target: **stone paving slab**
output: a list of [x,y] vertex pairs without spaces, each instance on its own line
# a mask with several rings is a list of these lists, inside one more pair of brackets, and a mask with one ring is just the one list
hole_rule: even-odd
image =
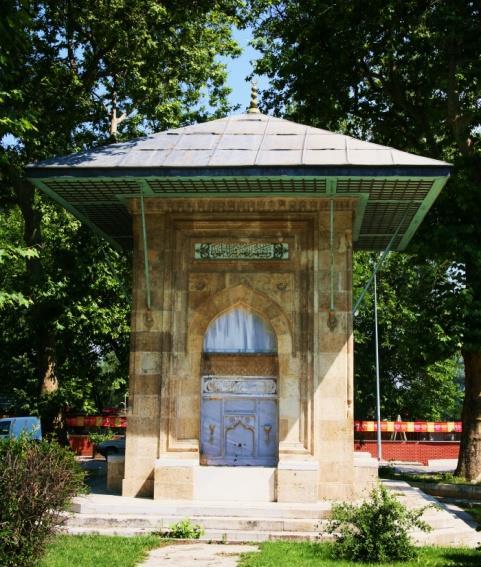
[[429,506],[422,518],[433,528],[431,532],[427,533],[415,530],[411,534],[415,542],[420,545],[464,546],[474,548],[481,544],[481,534],[475,530],[476,523],[466,512],[453,505],[447,505],[439,501],[434,497],[426,494],[418,488],[414,487],[403,481],[382,479],[382,483],[398,497],[399,501],[411,509],[417,509]]
[[147,560],[138,567],[166,567],[170,565],[177,567],[235,567],[238,563],[241,554],[246,553],[259,551],[258,546],[248,545],[236,545],[220,544],[198,543],[187,544],[176,544],[170,545],[151,551]]

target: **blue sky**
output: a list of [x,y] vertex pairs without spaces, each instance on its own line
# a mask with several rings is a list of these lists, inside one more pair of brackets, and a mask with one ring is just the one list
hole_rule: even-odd
[[[228,85],[232,88],[232,92],[229,98],[232,104],[240,104],[242,111],[249,106],[250,98],[251,84],[245,79],[252,72],[252,61],[259,58],[260,54],[253,47],[248,45],[252,37],[252,33],[250,29],[241,30],[235,29],[233,33],[234,38],[242,48],[243,52],[239,58],[233,60],[231,59],[223,58],[227,65],[228,75]],[[256,77],[258,84],[258,88],[259,92],[268,88],[269,83],[267,77]]]

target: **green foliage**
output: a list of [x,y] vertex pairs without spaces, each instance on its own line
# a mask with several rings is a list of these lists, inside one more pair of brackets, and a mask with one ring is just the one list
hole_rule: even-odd
[[171,525],[168,530],[164,535],[170,538],[179,539],[199,539],[204,532],[203,528],[200,525],[192,523],[190,519],[184,519],[180,521]]
[[[129,260],[91,236],[88,230],[64,211],[39,199],[42,220],[41,229],[45,239],[41,247],[41,269],[32,282],[25,262],[0,273],[0,280],[5,282],[4,287],[16,288],[32,301],[26,306],[4,307],[0,321],[0,348],[10,356],[0,358],[0,371],[4,377],[2,384],[2,393],[11,397],[16,412],[42,414],[57,414],[60,408],[72,408],[84,412],[95,412],[123,401],[127,380],[127,370],[130,305]],[[58,385],[57,391],[48,397],[39,395],[43,379],[41,371],[42,353],[46,348],[52,353]],[[22,233],[22,221],[20,215],[11,213],[8,227],[12,237]]]
[[417,553],[408,533],[410,529],[417,528],[427,532],[431,528],[420,519],[425,509],[409,510],[381,484],[372,490],[370,498],[359,505],[347,503],[333,504],[328,532],[336,535],[336,543],[334,547],[335,557],[357,561],[381,562],[413,559]]
[[[436,484],[440,483],[445,484],[468,484],[472,485],[474,483],[468,483],[464,477],[456,476],[451,472],[431,473],[413,473],[395,470],[394,467],[388,466],[379,467],[379,477],[382,478],[403,481],[410,483],[429,483]],[[481,484],[480,482],[476,484]]]
[[477,402],[481,385],[481,254],[478,220],[481,216],[481,107],[479,100],[481,69],[481,35],[479,31],[479,4],[466,0],[448,0],[437,2],[367,0],[362,2],[320,0],[315,2],[307,0],[251,0],[252,13],[255,20],[255,44],[262,54],[255,67],[255,72],[269,76],[272,86],[263,96],[264,107],[304,123],[345,133],[419,154],[454,163],[454,171],[448,184],[428,214],[410,247],[410,251],[419,253],[419,266],[428,258],[441,265],[451,263],[453,293],[438,298],[437,312],[445,312],[458,324],[466,381],[459,473],[473,480],[481,475],[481,444],[477,430],[481,407]]
[[15,440],[11,439],[0,442],[0,565],[7,567],[29,567],[38,564],[39,557],[44,553],[47,542],[64,520],[62,513],[68,505],[71,498],[84,490],[84,474],[71,451],[62,447],[55,443],[30,441],[25,436]]
[[[278,567],[282,566],[297,567],[358,567],[362,565],[366,567],[374,565],[370,563],[361,563],[348,560],[340,560],[332,557],[333,544],[328,543],[275,541],[259,543],[259,551],[243,554],[238,567]],[[418,557],[410,561],[389,562],[375,565],[379,567],[445,567],[450,566],[463,567],[473,567],[479,563],[479,552],[475,549],[448,547],[431,547],[418,548]]]
[[[232,26],[239,23],[243,4],[236,0],[160,3],[155,0],[104,0],[40,2],[8,0],[2,3],[0,27],[0,189],[0,213],[6,224],[0,226],[0,249],[18,252],[2,264],[0,272],[0,351],[10,355],[0,357],[1,394],[12,400],[14,411],[41,414],[45,424],[62,424],[61,413],[68,408],[89,412],[101,410],[104,405],[116,405],[124,398],[127,382],[128,341],[130,321],[130,257],[113,250],[65,211],[34,192],[33,187],[24,179],[23,168],[27,163],[88,148],[228,113],[226,67],[221,58],[239,55],[239,49],[232,37]],[[36,250],[36,257],[23,257],[23,250]],[[54,391],[46,395],[44,385],[50,381]],[[119,119],[117,133],[112,127],[115,114]]]
[[31,247],[24,247],[17,244],[21,239],[21,234],[19,230],[19,214],[12,211],[0,214],[0,311],[7,308],[26,307],[32,305],[32,299],[25,296],[23,292],[18,289],[18,282],[26,268],[26,260],[38,257],[38,250]]
[[478,526],[477,527],[477,531],[481,531],[481,504],[474,502],[463,502],[460,506],[471,515],[473,519],[477,522]]
[[108,441],[114,438],[115,437],[115,433],[110,429],[105,429],[99,432],[93,432],[89,433],[89,440],[92,444],[97,445],[98,445],[103,442]]
[[[378,305],[381,393],[381,416],[395,418],[399,414],[405,419],[418,419],[439,420],[459,418],[463,393],[460,382],[459,371],[461,333],[458,318],[451,317],[461,289],[453,285],[454,274],[450,264],[430,261],[419,263],[416,256],[392,252],[388,255],[378,275]],[[354,319],[355,337],[355,413],[360,420],[375,417],[375,376],[373,294],[371,289],[364,299]],[[371,276],[377,255],[359,252],[354,255],[354,298],[358,297],[362,289]],[[449,301],[452,308],[445,309]]]
[[129,537],[89,535],[71,536],[63,535],[55,538],[49,546],[46,554],[40,563],[40,567],[70,567],[75,566],[86,567],[133,567],[140,564],[142,560],[146,558],[148,551],[166,544],[158,536],[148,535]]

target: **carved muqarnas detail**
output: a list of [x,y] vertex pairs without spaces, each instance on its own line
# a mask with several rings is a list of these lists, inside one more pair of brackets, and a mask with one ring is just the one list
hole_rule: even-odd
[[280,260],[288,259],[289,255],[289,248],[288,243],[260,243],[238,242],[221,242],[217,243],[195,243],[194,248],[194,259],[207,260]]

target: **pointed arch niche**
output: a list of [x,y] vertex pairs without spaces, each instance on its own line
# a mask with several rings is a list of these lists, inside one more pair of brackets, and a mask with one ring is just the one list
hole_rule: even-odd
[[203,352],[207,354],[211,353],[246,354],[272,354],[277,352],[276,338],[273,330],[263,318],[242,306],[237,306],[214,319],[208,326],[204,339]]
[[278,369],[276,336],[271,326],[263,317],[242,305],[237,305],[210,321],[204,336],[201,375],[200,449],[200,463],[205,465],[228,466],[276,466],[278,461]]
[[[216,376],[253,376],[274,377],[276,381],[277,413],[277,436],[278,452],[305,452],[302,436],[302,415],[299,376],[301,363],[294,353],[290,321],[281,307],[267,295],[257,291],[247,285],[241,284],[215,293],[210,299],[193,310],[189,322],[187,346],[188,355],[186,361],[189,367],[176,398],[190,401],[190,424],[196,421],[197,425],[192,431],[191,444],[195,444],[202,456],[202,436],[211,438],[221,434],[219,423],[204,424],[201,414],[202,396],[206,388],[205,381]],[[242,429],[244,437],[248,437],[249,425],[244,418],[248,413],[236,412],[234,407],[231,418],[239,417],[238,427]],[[274,423],[260,423],[261,432],[257,431],[256,436],[263,435],[272,440]],[[171,435],[180,430],[172,423]],[[218,384],[212,384],[210,388],[217,388]]]

